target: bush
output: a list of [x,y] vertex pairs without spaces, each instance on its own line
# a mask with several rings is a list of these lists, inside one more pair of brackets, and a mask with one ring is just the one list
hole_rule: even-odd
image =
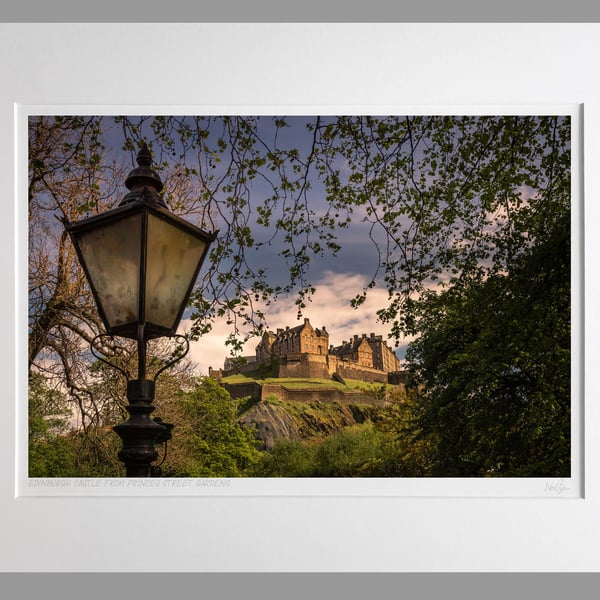
[[349,427],[319,442],[309,442],[278,440],[272,451],[264,456],[259,474],[268,477],[358,477],[383,476],[387,463],[391,460],[394,447],[394,439],[391,434],[377,430],[370,424]]
[[174,430],[169,452],[172,457],[163,471],[166,476],[202,477],[237,477],[247,475],[259,461],[261,456],[253,430],[242,427],[238,422],[238,402],[232,399],[229,393],[211,378],[205,378],[190,392],[181,394],[182,417],[181,421]]

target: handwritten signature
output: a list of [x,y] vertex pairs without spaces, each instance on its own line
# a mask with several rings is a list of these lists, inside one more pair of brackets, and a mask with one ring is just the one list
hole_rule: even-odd
[[549,493],[553,493],[557,495],[561,495],[566,492],[570,491],[571,488],[566,485],[563,479],[561,479],[555,482],[546,481],[544,492]]

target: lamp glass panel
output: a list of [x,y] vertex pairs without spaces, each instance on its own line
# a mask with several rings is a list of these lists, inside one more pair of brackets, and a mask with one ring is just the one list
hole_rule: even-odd
[[146,277],[146,322],[171,329],[176,329],[176,322],[183,305],[187,300],[187,293],[192,283],[206,246],[205,242],[165,220],[150,214],[148,224],[147,266]]
[[95,291],[110,328],[136,322],[138,318],[139,306],[139,299],[141,247],[141,230],[142,214],[137,214],[78,234],[78,245],[89,274],[90,282]]

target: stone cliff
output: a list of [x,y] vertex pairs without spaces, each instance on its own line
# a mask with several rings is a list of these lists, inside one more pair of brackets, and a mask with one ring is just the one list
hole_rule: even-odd
[[277,439],[300,440],[321,439],[346,427],[364,422],[368,419],[377,418],[378,407],[371,405],[347,404],[336,402],[283,402],[275,399],[259,401],[254,404],[240,416],[239,421],[242,425],[254,427],[258,437],[262,443],[262,449],[271,450]]

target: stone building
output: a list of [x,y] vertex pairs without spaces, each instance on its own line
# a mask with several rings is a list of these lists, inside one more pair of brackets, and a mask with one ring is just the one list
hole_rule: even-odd
[[373,351],[373,367],[389,373],[398,371],[400,368],[400,362],[394,351],[390,348],[381,335],[377,335],[371,333],[367,340]]
[[275,341],[276,336],[273,332],[267,331],[263,335],[260,343],[256,347],[256,353],[255,362],[264,363],[269,363],[272,357],[272,347]]
[[328,347],[329,335],[325,328],[313,328],[308,318],[305,318],[303,324],[292,328],[278,329],[276,333],[270,332],[265,333],[261,341],[256,348],[256,358],[257,362],[264,362],[268,361],[272,358],[276,358],[293,354],[305,354],[326,355]]
[[248,368],[254,368],[258,365],[275,364],[277,377],[309,377],[313,378],[330,377],[335,373],[345,377],[384,382],[388,381],[388,373],[397,372],[400,368],[400,361],[381,336],[373,334],[354,335],[352,339],[336,347],[329,345],[329,333],[325,327],[314,328],[306,317],[302,325],[279,329],[275,332],[265,332],[260,342],[257,346],[255,359],[247,361]]
[[329,350],[330,355],[336,356],[340,360],[353,363],[359,366],[365,367],[374,368],[374,357],[373,350],[365,335],[361,336],[355,335],[353,339],[347,342],[343,341],[341,345],[337,347],[331,346]]

